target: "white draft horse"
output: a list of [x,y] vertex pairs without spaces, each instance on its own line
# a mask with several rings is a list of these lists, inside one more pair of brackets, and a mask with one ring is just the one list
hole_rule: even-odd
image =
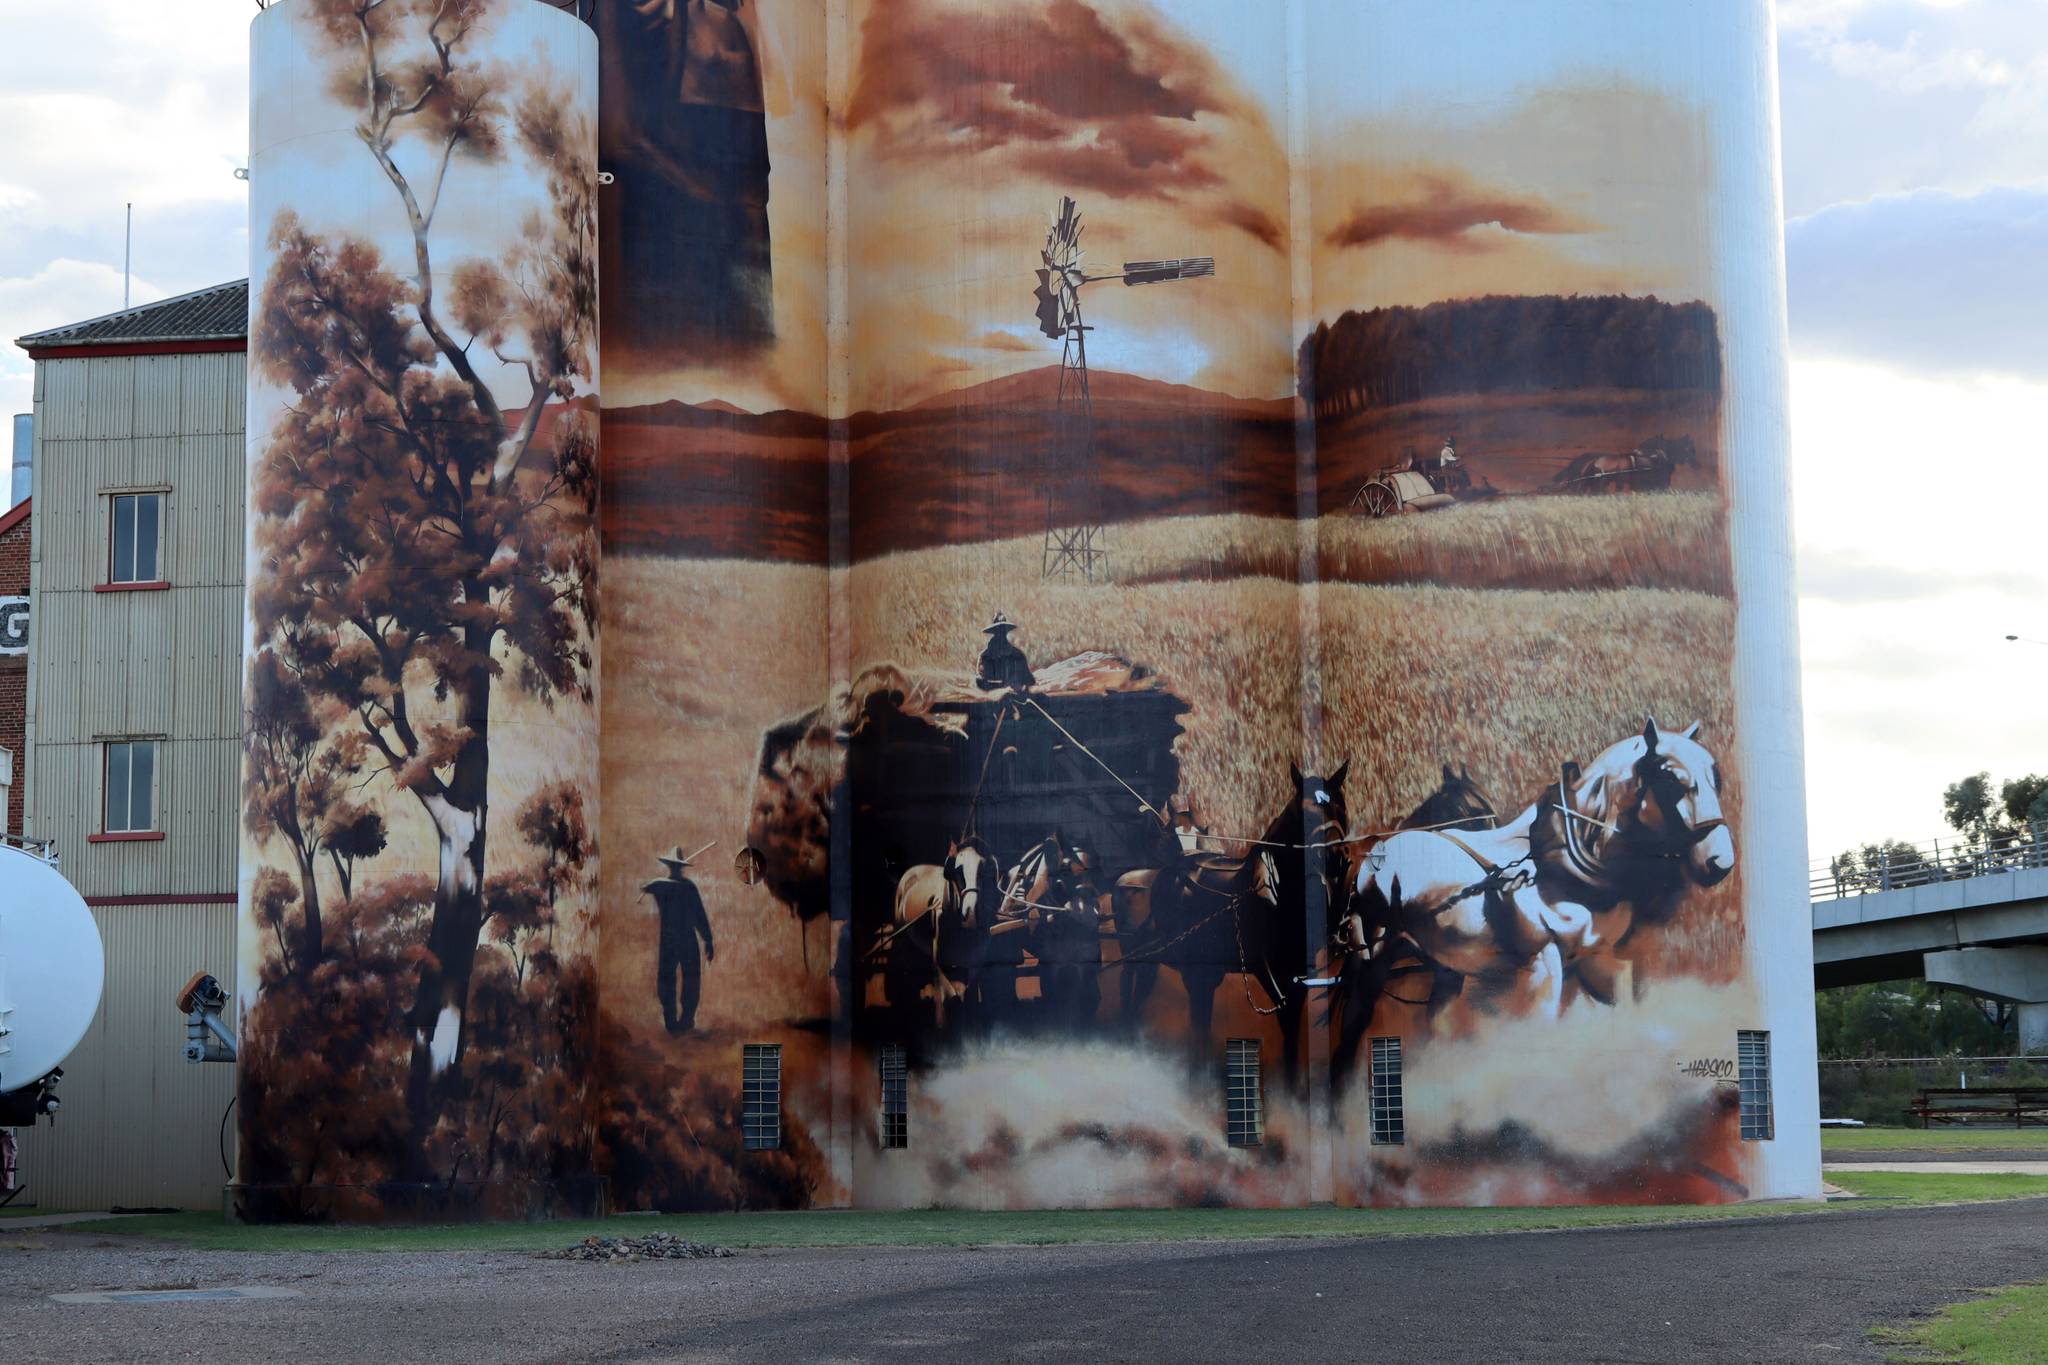
[[1370,943],[1405,939],[1438,969],[1462,979],[1455,1003],[1462,1011],[1557,1018],[1564,1008],[1568,983],[1609,1005],[1628,984],[1627,965],[1615,952],[1637,924],[1661,921],[1675,913],[1689,887],[1713,886],[1733,871],[1737,852],[1719,800],[1720,776],[1714,757],[1699,741],[1699,723],[1677,734],[1660,732],[1652,719],[1639,734],[1610,745],[1586,770],[1566,763],[1559,781],[1513,820],[1491,831],[1400,831],[1379,844],[1358,868],[1353,908]]
[[998,860],[977,835],[953,842],[943,865],[922,864],[907,869],[898,881],[888,959],[891,1002],[914,1000],[924,978],[934,991],[935,1024],[944,1025],[948,999],[963,999],[975,990],[992,920],[1001,893]]

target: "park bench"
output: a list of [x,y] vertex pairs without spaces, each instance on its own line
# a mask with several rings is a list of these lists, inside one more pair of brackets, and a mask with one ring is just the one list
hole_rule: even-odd
[[1985,1087],[1981,1088],[1930,1088],[1921,1090],[1917,1099],[1907,1110],[1908,1118],[1918,1118],[1922,1127],[1962,1124],[2022,1127],[2048,1124],[2048,1087]]

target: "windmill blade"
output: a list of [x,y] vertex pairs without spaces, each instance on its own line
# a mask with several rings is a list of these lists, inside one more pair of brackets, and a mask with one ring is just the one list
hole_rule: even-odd
[[1125,285],[1129,286],[1214,276],[1215,264],[1213,256],[1153,261],[1129,262],[1124,263],[1122,278]]
[[1036,302],[1036,317],[1040,331],[1050,339],[1061,339],[1064,334],[1060,291],[1052,282],[1052,274],[1049,270],[1041,269],[1035,272],[1038,282],[1034,295]]
[[1057,224],[1057,233],[1061,240],[1070,244],[1075,241],[1078,234],[1078,211],[1075,201],[1070,197],[1062,196]]

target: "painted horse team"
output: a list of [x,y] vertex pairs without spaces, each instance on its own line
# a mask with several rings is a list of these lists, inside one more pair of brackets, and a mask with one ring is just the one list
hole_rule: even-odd
[[[1737,852],[1721,804],[1721,773],[1696,724],[1678,732],[1649,722],[1584,765],[1570,763],[1521,811],[1499,814],[1467,772],[1443,766],[1441,786],[1391,833],[1352,833],[1344,798],[1348,763],[1323,776],[1290,769],[1287,798],[1256,839],[1195,837],[1162,812],[1157,865],[1104,879],[1084,843],[1053,829],[1008,867],[972,833],[954,841],[943,864],[911,867],[898,880],[884,972],[892,1007],[925,1009],[933,1026],[971,1028],[1040,1023],[1074,1033],[1099,1025],[1104,969],[1118,966],[1117,1005],[1127,1029],[1142,1019],[1162,967],[1178,975],[1188,998],[1190,1047],[1208,1056],[1216,992],[1240,982],[1250,1008],[1273,1017],[1282,1037],[1284,1075],[1298,1080],[1310,992],[1325,984],[1337,1023],[1332,1070],[1347,1073],[1383,997],[1423,1006],[1455,1032],[1476,1014],[1557,1017],[1576,994],[1611,1004],[1631,987],[1624,947],[1636,928],[1669,920],[1693,889],[1713,886],[1732,872]],[[1020,981],[1035,976],[1037,1001],[1024,1000]]]

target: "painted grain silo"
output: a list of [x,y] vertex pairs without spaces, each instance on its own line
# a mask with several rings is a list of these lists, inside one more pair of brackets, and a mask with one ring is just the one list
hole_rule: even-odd
[[240,950],[239,1205],[247,1217],[368,1217],[477,1212],[506,1216],[592,1203],[601,1187],[595,1176],[598,766],[597,653],[597,55],[594,34],[568,14],[532,0],[458,0],[444,4],[282,0],[254,21],[252,59],[248,581]]
[[[590,1188],[617,1208],[1697,1202],[1812,1193],[1818,1184],[1809,951],[1803,886],[1771,14],[1764,0],[1694,8],[1593,0],[1295,0],[1253,11],[1225,0],[698,0],[407,7],[283,0],[258,22],[252,494],[251,724],[243,919],[245,1203],[271,1216],[558,1208]],[[482,480],[451,523],[422,441]],[[308,469],[306,451],[351,463],[346,501]],[[489,774],[473,806],[450,799],[481,752]]]

